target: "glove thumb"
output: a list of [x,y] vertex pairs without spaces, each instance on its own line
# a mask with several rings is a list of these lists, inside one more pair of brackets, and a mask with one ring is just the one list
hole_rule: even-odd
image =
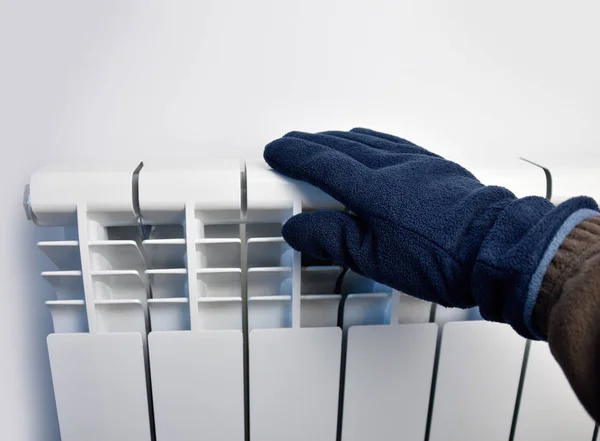
[[316,210],[316,211],[298,214],[289,219],[282,228],[282,235],[292,248],[318,259],[328,260],[347,267],[359,273],[366,274],[373,273],[374,262],[372,256],[373,241],[371,231],[366,223],[353,214],[329,210]]

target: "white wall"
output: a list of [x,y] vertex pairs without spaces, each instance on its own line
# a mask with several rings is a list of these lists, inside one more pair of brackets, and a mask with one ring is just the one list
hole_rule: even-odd
[[597,55],[600,30],[596,23],[600,7],[596,1],[370,0],[238,1],[14,1],[0,0],[0,145],[3,155],[0,192],[3,223],[0,239],[0,269],[2,280],[0,311],[0,439],[52,441],[58,437],[45,345],[51,322],[42,302],[53,295],[36,273],[44,263],[35,247],[36,237],[49,235],[27,223],[20,205],[23,187],[30,173],[45,162],[58,158],[179,157],[215,155],[235,157],[259,155],[265,143],[289,130],[347,129],[359,125],[399,134],[457,160],[472,164],[490,164],[520,155],[590,163],[600,161],[600,59]]

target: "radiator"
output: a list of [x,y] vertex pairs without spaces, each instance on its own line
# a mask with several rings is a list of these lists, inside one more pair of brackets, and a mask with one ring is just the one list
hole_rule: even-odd
[[[296,213],[321,208],[344,209],[339,203],[311,186],[281,177],[260,161],[206,161],[195,163],[181,160],[173,163],[61,164],[46,166],[31,176],[24,202],[27,216],[39,226],[64,226],[64,240],[39,242],[39,248],[49,257],[48,270],[41,274],[56,290],[56,300],[46,302],[55,326],[47,341],[62,441],[259,441],[516,440],[549,440],[590,441],[596,436],[595,425],[578,402],[545,343],[526,341],[505,325],[480,321],[477,310],[446,309],[408,296],[350,272],[340,277],[342,269],[328,262],[312,261],[289,248],[280,235],[281,223]],[[580,191],[569,179],[550,181],[551,173],[522,162],[504,170],[478,170],[475,174],[486,183],[505,185],[520,196],[535,194],[559,200]]]

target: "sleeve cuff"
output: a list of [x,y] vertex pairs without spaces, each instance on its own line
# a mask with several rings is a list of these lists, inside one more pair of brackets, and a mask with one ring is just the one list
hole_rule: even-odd
[[[547,248],[530,281],[524,307],[524,323],[535,338],[542,340],[546,340],[547,330],[543,324],[535,323],[533,318],[534,312],[545,277],[551,265],[559,267],[564,265],[564,260],[571,261],[576,254],[580,252],[580,248],[570,241],[565,247],[561,247],[569,235],[583,222],[591,218],[596,218],[600,219],[600,212],[589,209],[580,209],[571,214],[561,226]],[[559,249],[561,249],[559,260],[555,262],[555,258]],[[598,239],[600,239],[600,221],[598,223]]]

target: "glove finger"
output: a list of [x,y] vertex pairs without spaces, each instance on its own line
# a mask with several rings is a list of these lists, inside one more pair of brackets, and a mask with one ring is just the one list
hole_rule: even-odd
[[[359,132],[354,129],[350,132],[338,131],[333,131],[323,132],[324,134],[361,143],[375,149],[383,150],[398,154],[398,153],[416,155],[424,155],[434,157],[441,157],[421,147],[406,141],[405,143],[397,142],[370,134],[373,133],[379,133],[377,132],[369,131],[366,129],[360,129],[370,132],[368,133]],[[393,137],[392,135],[387,135]]]
[[328,260],[341,264],[361,274],[374,276],[376,267],[373,257],[373,240],[372,233],[368,225],[358,217],[348,213],[329,210],[317,210],[313,212],[302,213],[292,217],[285,223],[282,229],[282,236],[295,250],[308,254],[314,258]]
[[266,162],[275,170],[291,178],[304,181],[319,188],[355,212],[364,212],[374,194],[376,182],[374,178],[374,171],[352,157],[323,145],[305,140],[289,137],[283,137],[271,142],[266,146],[263,154]]
[[392,165],[398,161],[397,155],[389,151],[374,148],[363,143],[350,139],[345,139],[341,137],[331,136],[327,132],[315,134],[295,131],[284,135],[284,138],[295,138],[317,143],[343,153],[351,157],[372,169],[378,169],[383,167]]

